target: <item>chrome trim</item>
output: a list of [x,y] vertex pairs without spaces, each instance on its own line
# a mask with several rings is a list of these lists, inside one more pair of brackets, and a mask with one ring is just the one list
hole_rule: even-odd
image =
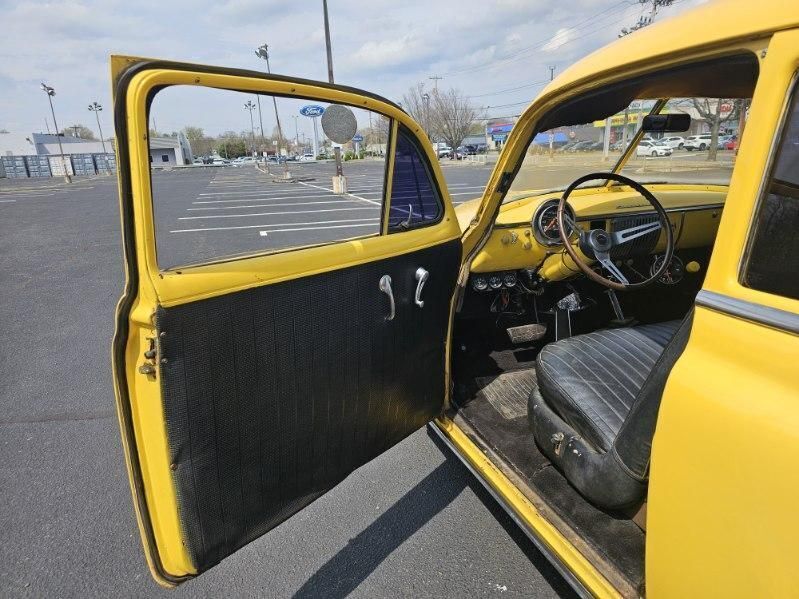
[[415,278],[417,282],[417,286],[415,292],[415,305],[421,308],[424,306],[424,302],[421,298],[422,291],[425,284],[429,277],[429,272],[422,267],[418,267],[415,273]]
[[392,278],[388,275],[383,275],[379,281],[379,290],[387,295],[390,301],[390,308],[389,315],[384,318],[389,321],[394,320],[395,314],[395,302],[392,289]]
[[706,290],[701,290],[696,296],[696,304],[723,313],[794,334],[799,336],[799,314],[789,312]]
[[450,449],[466,468],[481,484],[525,534],[535,546],[579,596],[585,599],[589,599],[594,596],[588,590],[562,561],[546,544],[533,529],[523,522],[515,511],[494,489],[459,451],[444,433],[434,422],[430,422],[427,427],[433,430],[445,445]]
[[[559,203],[560,199],[551,199],[545,201],[538,206],[534,213],[529,225],[537,242],[541,245],[546,247],[559,246],[563,246],[560,236],[555,240],[547,238],[540,226],[539,220],[543,212],[548,209],[553,207],[557,207]],[[573,208],[567,202],[566,208],[570,214],[572,221],[577,222]],[[569,238],[575,233],[574,229],[569,234]]]

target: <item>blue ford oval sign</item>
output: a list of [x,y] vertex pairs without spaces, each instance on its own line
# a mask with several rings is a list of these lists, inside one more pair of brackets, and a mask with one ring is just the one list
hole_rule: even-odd
[[324,107],[317,105],[307,105],[302,107],[301,107],[299,111],[301,115],[308,117],[320,117],[325,111]]

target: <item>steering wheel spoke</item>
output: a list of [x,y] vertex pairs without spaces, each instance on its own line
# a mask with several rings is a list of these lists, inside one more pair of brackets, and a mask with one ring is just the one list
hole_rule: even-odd
[[659,220],[654,222],[644,224],[631,227],[610,233],[611,240],[614,245],[619,245],[662,229],[662,225]]
[[620,283],[624,285],[629,285],[630,283],[626,276],[622,273],[620,269],[611,259],[608,253],[595,253],[596,257],[599,263]]

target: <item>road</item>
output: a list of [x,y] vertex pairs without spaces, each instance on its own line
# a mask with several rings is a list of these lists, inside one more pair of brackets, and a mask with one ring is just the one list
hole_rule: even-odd
[[[0,548],[0,597],[216,597],[323,596],[327,597],[438,596],[556,597],[572,595],[558,575],[458,461],[422,430],[358,471],[314,504],[207,573],[170,593],[157,587],[147,571],[134,518],[114,410],[109,356],[114,307],[124,285],[116,188],[114,178],[100,177],[67,185],[57,180],[0,181],[0,330],[4,344],[0,357]],[[446,166],[444,171],[451,188],[470,188],[453,197],[459,201],[478,194],[490,171],[487,167]],[[204,180],[174,202],[174,211],[164,214],[168,232],[188,210],[210,180]],[[166,233],[178,259],[184,243],[200,233]],[[231,237],[244,245],[265,240],[254,232]],[[153,180],[175,181],[175,173],[157,173]],[[222,251],[236,250],[236,242]]]

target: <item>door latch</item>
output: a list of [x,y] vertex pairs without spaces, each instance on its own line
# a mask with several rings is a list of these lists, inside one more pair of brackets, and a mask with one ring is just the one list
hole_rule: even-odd
[[424,267],[420,267],[416,269],[415,277],[417,284],[415,295],[415,303],[418,307],[422,308],[424,306],[424,302],[421,298],[422,291],[425,284],[429,277],[429,273]]
[[138,367],[138,373],[151,376],[156,376],[156,362],[158,353],[157,340],[155,337],[146,337],[147,341],[149,342],[149,346],[147,350],[142,353],[146,361]]

